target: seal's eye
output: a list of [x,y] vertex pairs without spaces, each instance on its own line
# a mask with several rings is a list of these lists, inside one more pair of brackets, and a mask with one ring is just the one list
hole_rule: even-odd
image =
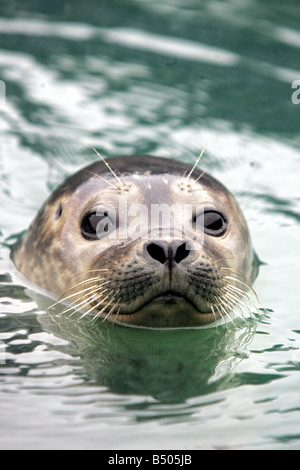
[[115,225],[109,215],[108,211],[104,210],[105,211],[96,211],[90,212],[83,217],[81,224],[81,232],[84,238],[88,240],[95,240],[103,238],[109,234],[115,227]]
[[224,234],[227,228],[227,223],[223,215],[216,211],[208,210],[210,211],[204,211],[194,216],[193,221],[194,225],[199,229],[204,231],[207,234],[213,236],[220,236]]

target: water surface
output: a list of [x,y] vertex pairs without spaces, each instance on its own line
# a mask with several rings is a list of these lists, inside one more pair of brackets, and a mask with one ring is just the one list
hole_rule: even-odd
[[[45,0],[26,2],[17,1],[0,3],[0,77],[7,90],[0,103],[0,396],[0,448],[199,449],[300,449],[300,322],[299,299],[300,160],[299,145],[300,106],[292,103],[292,82],[300,79],[300,6],[296,0],[269,3],[265,0],[243,1],[146,0],[49,2]],[[255,288],[266,311],[234,324],[200,330],[155,331],[89,323],[47,314],[45,298],[37,295],[15,271],[9,259],[10,246],[28,226],[44,199],[68,175],[96,159],[91,147],[95,147],[106,157],[144,153],[175,158],[192,165],[204,146],[207,150],[201,166],[225,183],[237,197],[247,218],[256,251],[263,262]]]

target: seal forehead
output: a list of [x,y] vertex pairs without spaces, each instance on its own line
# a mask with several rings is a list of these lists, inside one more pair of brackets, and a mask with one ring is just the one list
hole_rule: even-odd
[[64,201],[69,201],[70,205],[77,213],[85,207],[86,209],[94,205],[107,203],[117,206],[120,197],[126,197],[132,203],[143,203],[147,205],[166,203],[172,204],[174,202],[183,204],[190,203],[199,203],[218,204],[227,200],[230,194],[224,186],[212,177],[195,168],[191,177],[186,177],[190,168],[187,164],[163,158],[148,156],[134,156],[132,157],[121,157],[110,159],[109,164],[112,171],[102,161],[98,161],[84,168],[65,180],[52,194],[48,200],[48,205],[56,206],[60,202],[64,206]]
[[[123,175],[124,179],[134,175],[136,183],[144,177],[153,176],[161,176],[163,182],[167,185],[171,175],[183,178],[189,169],[189,165],[185,163],[179,162],[165,158],[141,155],[142,156],[122,157],[113,158],[109,160],[109,164],[113,170],[118,175]],[[112,173],[102,161],[97,161],[76,173],[68,178],[55,190],[50,198],[51,202],[63,195],[65,196],[75,191],[80,186],[85,183],[96,175],[100,176],[98,183],[101,188],[100,179],[104,178],[112,183],[116,183],[116,179]],[[201,178],[201,185],[213,189],[222,189],[226,190],[222,184],[212,177],[205,174]],[[203,171],[196,168],[191,177],[191,181],[199,178]],[[103,187],[107,186],[103,182]],[[152,183],[148,182],[148,185]]]

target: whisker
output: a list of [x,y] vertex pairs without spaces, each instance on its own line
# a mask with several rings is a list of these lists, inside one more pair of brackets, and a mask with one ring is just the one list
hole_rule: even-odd
[[[75,296],[77,296],[85,292],[89,291],[93,289],[98,289],[98,290],[104,286],[106,284],[110,282],[111,281],[107,281],[103,283],[102,283],[100,287],[98,284],[94,284],[91,286],[81,290],[82,291],[77,291],[74,293],[66,297],[62,297],[53,305],[55,305],[60,302],[63,302]],[[73,290],[75,287],[71,288],[73,289],[69,289],[69,290]],[[50,309],[52,307],[51,305]]]
[[[120,305],[113,321],[113,325],[115,323],[119,314],[121,307]],[[119,299],[116,305],[117,306],[120,300]]]
[[61,315],[66,313],[70,311],[69,317],[71,317],[75,314],[82,311],[83,309],[89,305],[90,305],[90,302],[94,300],[96,294],[94,294],[89,298],[79,304],[76,305],[76,304],[71,308],[61,313]]
[[120,177],[123,181],[123,184],[125,187],[127,183],[125,178],[123,174],[117,169],[115,169],[116,173],[117,171]]
[[[76,284],[75,284],[66,291],[65,290],[65,294],[72,290],[73,290],[79,286],[85,284],[89,284],[95,281],[100,281],[105,280],[105,278],[95,277],[94,278],[90,278],[80,282]],[[93,285],[101,286],[111,281],[108,280],[100,284],[96,283]]]
[[[81,319],[87,316],[88,315],[100,306],[101,306],[109,296],[109,293],[105,298],[100,300],[96,305],[94,305],[88,310],[84,312],[83,313],[80,318]],[[102,297],[100,295],[94,299],[92,300],[95,301]],[[90,305],[90,302],[89,303]]]
[[183,175],[182,176],[183,180],[184,179],[187,172],[189,168],[190,167],[186,168],[186,169]]
[[104,163],[109,170],[119,183],[120,184],[123,186],[125,186],[123,182],[121,180],[112,169],[108,163],[99,153],[96,149],[92,147],[93,149],[99,157]]
[[227,299],[228,302],[231,306],[232,311],[241,319],[246,323],[245,317],[241,305],[237,304],[239,303],[231,302],[231,301]]
[[215,312],[212,304],[210,307],[214,317],[215,323],[217,321]]
[[235,281],[241,284],[251,291],[254,295],[258,303],[259,303],[259,300],[257,295],[255,291],[249,284],[245,283],[240,280],[230,276],[226,276],[225,278]]
[[75,307],[77,307],[77,311],[78,311],[78,307],[82,306],[84,304],[88,305],[92,301],[94,301],[101,297],[108,289],[106,289],[100,293],[98,289],[96,290],[95,288],[94,292],[88,294],[85,296],[91,296],[87,299],[83,300],[79,303],[76,303],[76,300],[69,306],[61,312],[62,314],[66,313],[71,310],[73,310],[72,304],[73,306],[75,303]]
[[231,274],[235,274],[242,277],[246,282],[246,277],[243,272],[232,270],[231,268],[227,267],[220,267],[217,269],[222,270],[226,270],[230,271]]
[[[105,301],[110,295],[113,291],[110,291],[107,296],[94,306],[92,306],[86,313],[85,311],[81,318],[83,318],[97,308],[105,302]],[[107,305],[106,304],[104,308],[106,308]]]
[[206,172],[206,170],[204,170],[197,178],[194,182],[196,183],[196,182],[202,178],[202,177]]
[[[231,291],[233,293],[240,294],[241,292],[241,295],[246,297],[247,298],[249,303],[254,307],[258,314],[260,314],[260,313],[255,303],[251,300],[250,295],[250,293],[245,291],[241,291],[240,289],[235,286],[231,284],[228,284],[227,286]],[[260,301],[257,298],[258,302]]]
[[[111,315],[116,307],[116,304],[114,304],[109,311],[105,317],[102,321],[103,322]],[[95,317],[98,318],[98,316]]]
[[85,306],[89,305],[89,302],[94,299],[95,296],[99,294],[93,293],[89,293],[87,298],[78,304],[77,301],[75,301],[71,304],[69,308],[67,307],[58,315],[62,316],[62,315],[66,316],[65,314],[69,312],[71,312],[69,316],[70,317],[84,308],[85,308]]
[[[90,278],[80,282],[72,286],[63,293],[58,299],[58,300],[49,307],[48,306],[48,310],[52,308],[58,304],[59,303],[66,300],[71,297],[82,292],[84,292],[84,290],[80,292],[76,292],[70,296],[65,297],[68,292],[72,291],[78,287],[79,286],[84,284],[88,284],[96,280],[100,281],[105,279],[104,278],[96,277],[92,278]],[[100,284],[99,287],[100,287],[110,281],[106,281],[106,282]]]
[[[226,321],[227,317],[233,324],[235,328],[234,317],[230,316],[230,312],[236,312],[238,316],[244,321],[245,321],[244,317],[241,310],[240,306],[228,299],[225,293],[226,302],[223,297],[223,299],[218,298],[214,295],[213,297],[216,303],[215,302],[215,307],[216,307],[220,315],[225,321],[225,325],[228,326]],[[235,308],[238,307],[241,312],[241,314],[237,312],[236,311]]]
[[69,283],[76,277],[81,275],[83,274],[87,274],[91,272],[101,272],[105,271],[108,272],[110,271],[106,268],[100,268],[102,269],[97,269],[85,270],[78,272],[80,273],[75,274],[70,278]]
[[233,290],[238,294],[242,296],[246,294],[247,293],[243,290],[230,283],[228,283],[227,286],[231,288]]
[[214,306],[217,310],[221,319],[222,317],[225,321],[225,325],[227,326],[227,321],[226,323],[227,316],[226,314],[224,318],[224,314],[223,316],[222,312],[220,312],[218,299],[215,298],[215,296],[214,296],[214,300],[217,301]]
[[[252,294],[250,293],[240,289],[236,286],[230,283],[226,285],[229,291],[230,291],[232,295],[236,295],[242,297],[246,297],[249,303],[256,311],[260,316],[260,312],[255,302],[256,299],[260,305],[259,299],[258,301],[257,295],[254,297],[250,295]],[[245,305],[250,313],[250,317],[252,315],[250,310],[246,304]],[[250,298],[251,297],[253,298],[253,300]]]
[[97,177],[111,186],[116,189],[118,188],[117,186],[112,183],[108,180],[105,179],[105,178],[98,174],[90,171],[88,170],[84,170],[87,172]]
[[49,307],[48,306],[48,310],[52,309],[53,308],[61,302],[62,302],[69,299],[70,298],[74,297],[74,296],[84,292],[92,289],[96,287],[95,286],[94,284],[93,286],[91,286],[78,292],[79,291],[77,291],[71,295],[66,297],[64,297],[65,294],[70,291],[74,289],[72,288],[68,289],[58,300]]
[[[80,299],[77,298],[67,305],[61,313],[64,313],[68,310],[66,309],[71,309],[73,305],[81,305],[77,303],[79,302],[77,301],[82,300],[87,298],[91,298],[96,294],[98,294],[98,290],[97,287],[93,286],[91,291],[89,291],[84,295],[80,297]],[[77,295],[77,292],[76,294],[73,295]]]
[[230,315],[230,306],[228,306],[228,304],[222,300],[221,300],[218,305],[219,305],[221,309],[224,313],[226,317],[228,317],[230,321],[233,321],[233,319]]
[[216,328],[216,332],[218,335],[218,327],[216,314],[214,310],[213,305],[209,306],[211,307],[211,310],[213,314]]
[[233,293],[229,288],[229,286],[227,286],[226,285],[225,290],[226,293],[224,294],[226,298],[227,296],[231,299],[236,302],[242,302],[240,297],[235,294],[233,294]]
[[[102,321],[103,322],[107,319],[113,310],[116,306],[116,304],[113,305],[113,306],[107,314]],[[117,291],[116,294],[115,294],[107,305],[106,307],[113,301],[117,294]],[[102,313],[102,312],[103,311],[99,312]]]
[[[102,312],[105,311],[105,310],[111,303],[115,297],[116,293],[105,306],[104,304],[104,307],[98,312],[97,313],[93,318],[92,321],[94,321],[101,316]],[[97,308],[100,304],[101,306],[102,302],[98,304],[94,307]],[[105,318],[106,320],[106,317]]]
[[199,162],[202,156],[203,155],[206,148],[206,145],[201,152],[194,165],[187,176],[186,176],[184,180],[185,182],[188,181],[188,180],[192,174]]
[[245,319],[243,315],[243,310],[242,312],[241,306],[246,307],[249,312],[249,313],[251,317],[251,312],[249,308],[247,307],[245,303],[244,303],[239,299],[233,296],[227,292],[225,295],[227,301],[230,305],[233,311],[234,310],[237,308],[238,308],[241,313],[236,312],[239,317],[245,321]]

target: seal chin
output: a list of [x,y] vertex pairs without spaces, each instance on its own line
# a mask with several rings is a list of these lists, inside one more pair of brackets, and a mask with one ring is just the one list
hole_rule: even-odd
[[183,296],[175,292],[169,291],[156,297],[149,302],[151,302],[159,304],[170,305],[177,305],[183,302],[186,302],[187,304],[191,304],[191,302]]
[[143,304],[142,308],[145,308],[150,305],[157,308],[162,307],[166,308],[168,307],[172,307],[172,309],[179,307],[183,307],[186,309],[192,309],[200,313],[210,313],[210,310],[204,312],[200,311],[194,303],[192,299],[190,299],[186,296],[178,292],[169,290],[156,296],[152,298]]
[[170,291],[153,298],[132,312],[122,313],[122,309],[116,318],[116,322],[133,326],[141,326],[151,328],[171,328],[194,327],[207,325],[217,320],[216,316],[209,310],[203,312],[198,310],[189,299],[179,294]]

